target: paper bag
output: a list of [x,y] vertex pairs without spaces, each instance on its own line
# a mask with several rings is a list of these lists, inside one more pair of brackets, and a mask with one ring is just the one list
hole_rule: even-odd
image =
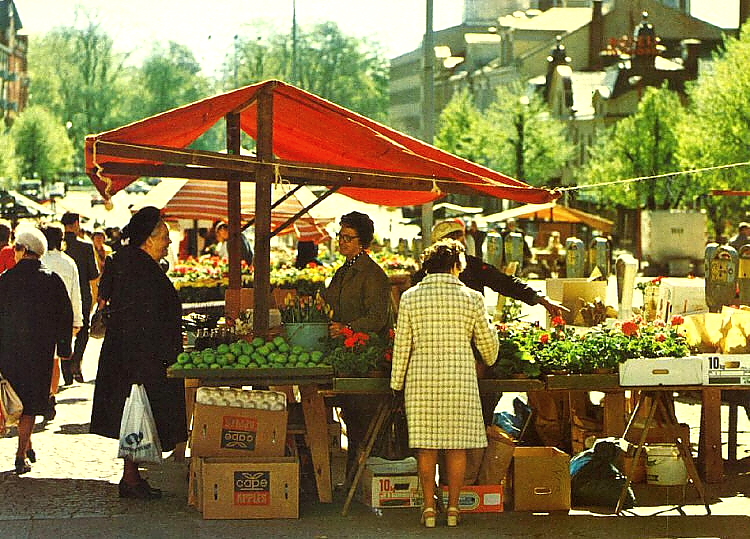
[[512,438],[499,427],[495,425],[487,426],[488,445],[485,449],[477,480],[477,484],[483,485],[500,484],[505,477],[509,469],[515,448],[515,444]]

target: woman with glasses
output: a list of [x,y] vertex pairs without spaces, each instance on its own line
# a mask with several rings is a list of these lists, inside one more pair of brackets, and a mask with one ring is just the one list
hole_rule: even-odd
[[[335,273],[329,286],[323,294],[326,301],[332,309],[332,321],[329,327],[330,337],[337,338],[346,327],[356,332],[374,332],[385,338],[393,325],[393,311],[391,301],[391,287],[389,279],[382,268],[368,255],[367,250],[374,237],[374,223],[366,214],[354,211],[343,216],[340,221],[341,228],[337,237],[339,252],[347,259]],[[375,410],[376,402],[370,397],[353,396],[342,399],[342,415],[347,428],[347,434],[349,445],[347,470],[354,465],[359,445],[364,439],[369,421]]]

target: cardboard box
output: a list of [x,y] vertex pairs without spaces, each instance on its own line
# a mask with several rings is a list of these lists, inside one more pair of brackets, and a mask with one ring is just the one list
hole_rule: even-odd
[[201,465],[202,509],[204,519],[250,519],[299,518],[299,464],[296,457],[242,459],[222,457],[205,457]]
[[243,457],[284,457],[288,412],[220,406],[213,406],[195,403],[193,426],[191,437],[191,455],[201,457],[220,456]]
[[[459,496],[459,508],[462,512],[469,513],[498,513],[504,511],[504,484],[496,485],[469,485],[462,487]],[[443,503],[445,507],[448,508],[448,487],[443,485],[442,490]]]
[[516,447],[514,452],[513,475],[513,488],[514,510],[519,511],[546,511],[569,510],[571,506],[571,487],[569,467],[570,456],[555,447]]
[[571,311],[563,314],[567,324],[572,325],[581,307],[579,298],[587,302],[592,302],[598,298],[602,301],[606,303],[607,293],[607,281],[590,281],[585,278],[568,278],[564,279],[546,279],[546,293],[549,298],[560,302]]
[[190,461],[189,474],[188,497],[188,504],[194,507],[200,511],[202,511],[202,483],[201,479],[203,458],[197,457],[191,457]]
[[658,317],[668,323],[674,315],[692,313],[708,312],[708,307],[705,300],[705,283],[703,279],[674,278],[663,278],[660,283],[659,290]]
[[421,507],[423,498],[420,483],[417,475],[375,475],[371,470],[366,469],[361,477],[357,493],[359,501],[373,508],[408,507]]
[[694,356],[679,358],[637,358],[628,360],[619,366],[619,378],[621,386],[703,385],[703,365],[705,361],[700,357]]
[[704,385],[750,385],[750,354],[700,354],[704,361],[703,382]]

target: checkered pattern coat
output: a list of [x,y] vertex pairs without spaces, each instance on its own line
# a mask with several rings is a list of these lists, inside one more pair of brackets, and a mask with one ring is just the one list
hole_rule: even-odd
[[395,336],[391,382],[391,389],[404,390],[410,447],[425,449],[455,449],[485,447],[487,443],[478,387],[474,357],[471,345],[473,341],[488,366],[495,362],[498,351],[498,336],[488,323],[482,295],[464,285],[453,274],[428,274],[418,285],[406,291],[401,299]]

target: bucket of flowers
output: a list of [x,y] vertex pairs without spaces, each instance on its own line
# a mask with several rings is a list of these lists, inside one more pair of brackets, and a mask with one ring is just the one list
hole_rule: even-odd
[[328,328],[330,317],[330,308],[321,295],[320,291],[316,291],[314,296],[306,296],[289,294],[284,298],[284,303],[280,308],[281,320],[286,330],[287,336],[290,344],[297,345],[309,350],[323,350],[326,346],[328,338]]

